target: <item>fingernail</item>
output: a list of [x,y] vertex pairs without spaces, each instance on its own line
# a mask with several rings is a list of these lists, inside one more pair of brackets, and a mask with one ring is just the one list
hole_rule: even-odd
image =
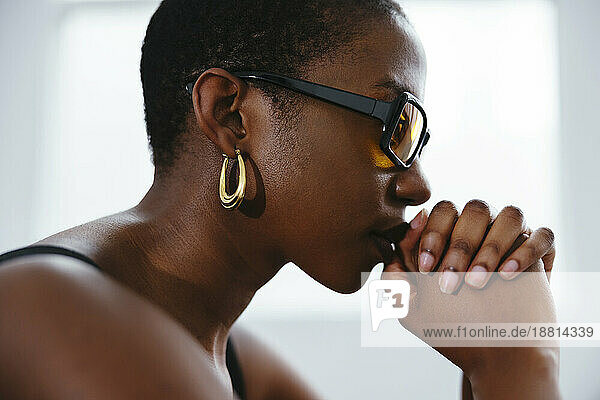
[[422,251],[419,257],[419,271],[424,274],[427,274],[433,268],[434,262],[434,257],[429,251],[425,250],[426,251]]
[[516,272],[518,269],[518,263],[514,260],[509,260],[499,272],[501,276],[505,279],[511,279],[518,274]]
[[465,280],[468,285],[478,288],[484,287],[483,286],[487,276],[487,271],[484,267],[477,265],[472,268],[469,272],[467,272]]
[[441,274],[439,282],[440,288],[442,292],[448,294],[452,294],[456,289],[458,285],[459,281],[459,274],[453,271],[446,270]]
[[424,213],[424,209],[423,209],[414,217],[410,223],[410,227],[413,229],[417,229],[421,227],[423,222]]

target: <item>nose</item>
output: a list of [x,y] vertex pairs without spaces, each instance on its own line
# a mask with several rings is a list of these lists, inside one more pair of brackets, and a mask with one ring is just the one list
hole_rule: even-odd
[[393,190],[394,201],[398,202],[399,201],[407,205],[415,206],[425,203],[431,196],[431,189],[426,177],[423,172],[419,161],[417,158],[410,168],[399,171],[394,175]]

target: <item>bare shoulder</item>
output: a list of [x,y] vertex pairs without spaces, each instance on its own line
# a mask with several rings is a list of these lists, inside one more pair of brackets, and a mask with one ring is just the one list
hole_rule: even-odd
[[315,400],[320,398],[285,361],[264,343],[246,329],[234,325],[231,334],[246,386],[247,400],[268,400],[272,399],[293,400]]
[[206,354],[190,335],[166,314],[125,287],[79,260],[59,255],[44,254],[24,257],[4,262],[0,270],[0,360],[0,398],[39,399],[94,398],[127,399],[136,398],[155,399],[170,398],[187,399],[228,398],[226,387],[219,381]]

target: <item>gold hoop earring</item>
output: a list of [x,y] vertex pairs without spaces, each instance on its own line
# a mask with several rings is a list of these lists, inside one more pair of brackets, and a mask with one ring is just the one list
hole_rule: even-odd
[[233,194],[228,194],[226,190],[226,174],[229,158],[226,154],[223,153],[224,159],[220,175],[219,194],[222,206],[227,209],[234,209],[238,208],[244,198],[246,185],[246,172],[243,158],[239,149],[235,149],[238,163],[238,186]]

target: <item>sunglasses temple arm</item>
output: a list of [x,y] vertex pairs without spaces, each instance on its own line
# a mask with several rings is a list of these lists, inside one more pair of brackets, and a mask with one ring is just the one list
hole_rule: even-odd
[[252,78],[261,80],[275,84],[316,98],[322,100],[377,118],[384,121],[391,107],[390,103],[354,93],[339,89],[299,79],[291,78],[269,73],[263,73],[243,72],[232,73],[241,78]]
[[[386,122],[392,109],[392,102],[387,102],[339,89],[307,81],[264,72],[241,71],[232,73],[232,74],[241,78],[247,78],[256,79],[282,86],[294,91],[308,95],[376,118],[384,122]],[[186,92],[191,96],[195,82],[191,82],[185,86]]]

